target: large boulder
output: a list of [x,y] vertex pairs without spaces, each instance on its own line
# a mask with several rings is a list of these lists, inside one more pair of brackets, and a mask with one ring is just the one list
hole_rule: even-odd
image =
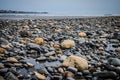
[[88,69],[88,64],[87,60],[84,59],[84,58],[77,56],[72,55],[70,56],[65,60],[64,61],[62,65],[66,67],[71,67],[69,66],[75,67],[79,70],[84,70]]

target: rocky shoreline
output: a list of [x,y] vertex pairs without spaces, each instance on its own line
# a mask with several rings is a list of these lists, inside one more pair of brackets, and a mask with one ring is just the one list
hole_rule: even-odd
[[118,16],[116,17],[113,16],[109,17],[98,17],[80,18],[48,19],[31,19],[11,20],[0,20],[0,80],[120,80],[120,17]]

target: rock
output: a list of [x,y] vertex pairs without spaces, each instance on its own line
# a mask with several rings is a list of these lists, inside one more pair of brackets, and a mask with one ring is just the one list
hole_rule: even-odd
[[43,38],[35,38],[34,43],[39,45],[43,44],[44,40]]
[[7,57],[7,61],[13,63],[17,63],[19,61],[17,59],[13,57],[9,57],[8,59]]
[[116,58],[111,58],[107,61],[112,65],[117,66],[120,66],[120,59]]
[[87,60],[84,59],[84,58],[77,56],[72,55],[70,56],[64,61],[62,65],[67,67],[71,66],[75,67],[79,70],[84,70],[88,69],[88,64]]
[[29,29],[29,27],[30,26],[26,25],[22,27],[25,29]]
[[98,76],[98,78],[101,78],[106,79],[104,78],[110,79],[114,79],[118,76],[117,75],[116,73],[112,71],[107,71],[109,72],[94,72],[93,74],[94,76]]
[[59,76],[58,76],[55,75],[50,77],[52,78],[47,80],[63,80],[63,76]]
[[6,80],[1,76],[0,76],[0,80]]
[[115,49],[115,52],[118,54],[120,54],[120,48],[116,48],[118,49]]
[[1,69],[5,67],[4,64],[0,63],[0,69]]
[[26,30],[22,30],[24,31],[20,31],[19,33],[21,37],[30,37],[31,35],[31,33]]
[[76,80],[74,78],[70,77],[69,77],[65,80]]
[[56,54],[54,53],[56,52],[52,51],[45,54],[46,57],[51,56]]
[[71,67],[71,66],[67,68],[67,70],[73,72],[73,73],[77,73],[78,70],[74,67]]
[[4,54],[6,51],[5,49],[0,47],[0,54]]
[[30,67],[33,67],[35,65],[28,62],[25,63]]
[[65,74],[66,77],[72,77],[72,79],[75,75],[75,74],[69,71],[66,71]]
[[55,49],[59,49],[61,47],[59,45],[55,44],[53,45]]
[[29,50],[35,50],[39,52],[40,54],[40,46],[36,44],[32,43],[28,43],[27,46]]
[[72,40],[64,40],[61,44],[62,49],[63,48],[68,48],[66,49],[71,48],[75,46],[75,42]]
[[103,47],[99,47],[99,50],[102,51],[105,49]]
[[41,80],[45,80],[47,78],[45,76],[35,71],[34,72],[36,77]]
[[77,35],[80,37],[86,37],[86,33],[85,32],[81,32]]
[[9,72],[7,74],[6,72],[5,79],[8,80],[19,80],[13,73]]
[[48,59],[45,57],[40,57],[35,60],[40,61],[44,61]]

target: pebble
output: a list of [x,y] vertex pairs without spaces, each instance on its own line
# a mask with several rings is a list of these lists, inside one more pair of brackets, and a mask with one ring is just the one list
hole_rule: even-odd
[[20,80],[17,78],[18,77],[13,74],[14,73],[9,72],[7,74],[6,72],[5,79],[8,80]]
[[120,59],[116,58],[111,58],[108,60],[110,64],[116,66],[120,66]]
[[70,56],[64,61],[62,65],[67,67],[72,66],[76,67],[78,70],[83,70],[88,69],[88,64],[87,60],[84,59],[84,58],[77,56],[72,55]]
[[81,32],[77,35],[80,37],[86,37],[87,36],[85,32]]
[[13,63],[17,63],[19,61],[14,57],[10,57],[6,59],[8,60],[6,61]]
[[115,72],[111,71],[107,72],[97,72],[93,73],[94,75],[100,77],[98,78],[106,79],[104,78],[110,79],[114,79],[118,76],[117,75]]
[[41,80],[45,80],[47,78],[45,76],[35,71],[34,72],[36,77]]
[[67,70],[73,72],[73,73],[77,73],[78,70],[74,67],[71,67],[71,66],[67,68]]
[[44,40],[43,38],[35,38],[34,43],[39,45],[43,44]]
[[72,40],[64,40],[61,44],[62,49],[63,48],[67,48],[67,49],[71,48],[75,46],[75,42]]

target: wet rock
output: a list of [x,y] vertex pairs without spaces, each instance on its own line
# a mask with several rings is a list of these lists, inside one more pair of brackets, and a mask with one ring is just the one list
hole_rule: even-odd
[[35,65],[28,62],[25,63],[30,67],[33,67]]
[[75,46],[75,42],[72,40],[64,40],[61,44],[62,49],[63,48],[68,48],[66,49],[71,48]]
[[82,71],[84,75],[86,75],[90,74],[89,70],[84,70]]
[[35,60],[39,61],[46,61],[48,59],[45,57],[40,57]]
[[67,77],[72,77],[72,78],[76,75],[70,71],[66,71],[65,74],[66,77],[69,78]]
[[45,67],[46,66],[43,66],[38,69],[36,70],[41,74],[49,75],[50,74]]
[[13,73],[9,72],[7,74],[6,72],[5,79],[8,80],[19,80]]
[[19,33],[21,37],[30,37],[31,36],[30,32],[26,31],[28,30],[22,30],[24,31],[20,31]]
[[74,78],[70,77],[69,77],[65,80],[76,80]]
[[0,69],[0,73],[3,74],[8,72],[8,68],[2,68],[4,69]]
[[86,37],[86,33],[85,32],[81,32],[77,35],[80,37]]
[[116,58],[111,58],[107,61],[112,65],[117,66],[120,66],[120,59]]
[[74,67],[71,67],[71,66],[67,68],[67,70],[73,72],[73,73],[77,73],[78,70]]
[[29,29],[29,27],[30,26],[26,25],[22,27],[25,29]]
[[6,80],[1,76],[0,76],[0,80]]
[[0,54],[4,54],[6,51],[5,49],[0,47]]
[[29,50],[35,50],[39,52],[40,54],[40,46],[36,44],[32,43],[28,43],[27,46]]
[[106,79],[104,78],[110,79],[114,79],[118,76],[117,75],[116,73],[112,71],[107,71],[109,72],[97,72],[93,73],[95,77],[96,76],[99,78]]
[[35,38],[34,43],[39,45],[43,44],[44,40],[43,38]]
[[70,56],[64,61],[62,65],[67,67],[71,66],[75,67],[79,70],[83,70],[88,69],[88,64],[87,60],[84,59],[84,58],[77,56],[72,55]]
[[4,68],[4,64],[0,63],[0,69]]
[[41,80],[45,80],[47,78],[45,76],[35,71],[34,72],[36,77]]
[[114,34],[114,38],[116,38],[120,40],[120,32],[115,32]]
[[54,53],[56,52],[52,51],[45,54],[46,57],[51,56],[56,54]]
[[8,60],[6,61],[13,63],[17,63],[19,61],[14,57],[10,57],[6,59]]
[[47,67],[48,72],[53,73],[54,71],[54,69],[50,67]]
[[58,76],[54,75],[56,76],[51,76],[51,80],[62,80],[63,78],[63,76]]
[[115,49],[115,52],[118,54],[120,54],[120,48],[116,48],[118,49]]

